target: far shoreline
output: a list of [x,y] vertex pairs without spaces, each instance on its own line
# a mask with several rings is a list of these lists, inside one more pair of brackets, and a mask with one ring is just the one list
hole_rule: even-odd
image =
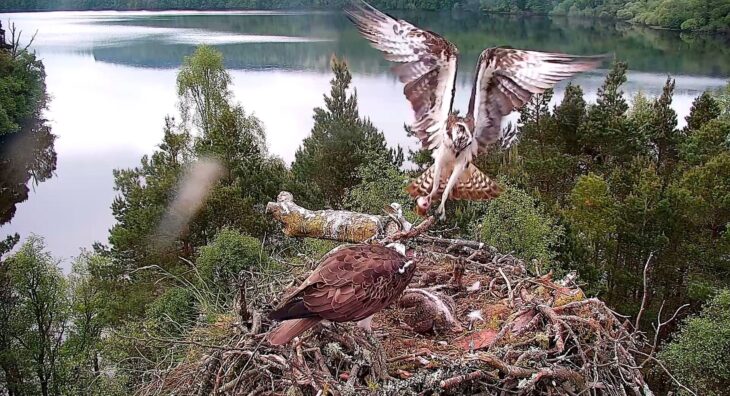
[[[81,9],[25,10],[8,10],[0,12],[0,15],[14,13],[39,13],[62,12],[179,12],[202,13],[247,12],[278,13],[337,13],[337,10],[322,8],[275,8],[270,9],[254,8],[221,8],[199,9],[185,8],[187,9],[163,8],[156,9],[142,8],[97,8],[93,9]],[[609,17],[578,15],[525,12],[504,12],[479,10],[480,14],[525,17],[551,17],[579,20],[597,20],[624,24],[630,26],[642,27],[660,31],[666,31],[699,35],[721,37],[730,40],[730,30],[692,30],[651,25],[625,20],[615,17]],[[451,9],[432,10],[418,9],[385,9],[389,11],[409,12],[413,11],[435,13],[474,11],[465,7],[455,7]]]

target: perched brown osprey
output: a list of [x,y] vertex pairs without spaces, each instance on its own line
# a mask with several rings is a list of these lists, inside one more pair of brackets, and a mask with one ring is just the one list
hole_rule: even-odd
[[393,243],[387,247],[380,245],[351,245],[340,248],[327,255],[309,277],[293,292],[284,301],[269,317],[284,322],[268,334],[267,339],[271,345],[283,345],[323,320],[338,322],[359,321],[358,325],[369,331],[372,316],[398,298],[409,283],[416,269],[415,258],[407,256],[403,245]]
[[458,56],[457,46],[435,33],[421,29],[403,20],[396,19],[361,1],[357,1],[344,12],[373,47],[383,52],[387,60],[400,63],[392,68],[404,85],[404,94],[411,104],[416,117],[412,129],[420,140],[423,148],[433,150],[434,164],[408,187],[408,191],[417,201],[419,214],[425,214],[434,199],[441,199],[438,212],[443,220],[446,199],[486,200],[499,196],[501,188],[472,164],[472,160],[502,138],[502,119],[528,102],[533,94],[541,93],[558,82],[580,72],[596,68],[604,56],[579,56],[522,50],[503,47],[484,49],[478,60],[467,114],[462,117],[453,112]]

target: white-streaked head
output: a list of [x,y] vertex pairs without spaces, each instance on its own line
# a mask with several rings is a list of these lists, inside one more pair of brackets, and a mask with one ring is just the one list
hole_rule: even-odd
[[395,242],[387,245],[385,246],[388,248],[392,249],[396,251],[400,254],[404,256],[406,255],[406,246],[400,243]]
[[453,145],[457,152],[462,150],[471,144],[472,138],[472,133],[467,124],[461,121],[457,121],[452,124],[449,132]]

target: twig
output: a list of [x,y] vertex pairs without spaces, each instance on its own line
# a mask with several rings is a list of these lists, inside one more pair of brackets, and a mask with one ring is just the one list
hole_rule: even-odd
[[581,391],[586,389],[585,379],[584,376],[577,372],[566,368],[559,367],[552,369],[542,369],[533,377],[528,382],[524,388],[522,394],[527,394],[527,391],[531,390],[537,383],[543,379],[557,379],[565,381],[569,381],[576,385]]
[[511,284],[509,280],[504,273],[501,267],[497,269],[505,281],[508,288],[508,292],[509,300],[510,307],[514,307],[513,294]]
[[347,381],[347,387],[355,388],[354,387],[356,381],[357,381],[359,373],[360,368],[360,364],[356,363],[354,363],[350,370],[349,377]]
[[416,357],[428,355],[430,353],[427,351],[422,350],[417,352],[413,353],[406,354],[391,358],[387,359],[387,363],[392,363],[411,358],[416,358]]
[[423,235],[416,238],[417,242],[429,244],[436,244],[444,247],[448,247],[453,245],[459,247],[467,247],[474,250],[481,250],[488,246],[483,243],[479,242],[460,239],[453,239],[430,236],[431,235]]
[[259,333],[261,329],[261,314],[258,310],[253,310],[252,319],[251,334],[255,334],[254,335]]
[[652,360],[656,362],[674,382],[679,386],[688,392],[692,395],[697,396],[696,393],[689,388],[678,381],[664,365],[661,361],[652,355],[640,351],[633,348],[630,352],[646,356],[647,360]]
[[445,390],[451,389],[463,383],[481,379],[486,377],[490,377],[495,380],[499,379],[491,373],[485,372],[481,370],[477,370],[470,373],[453,377],[440,381],[440,387]]
[[[663,309],[665,302],[662,302],[657,318],[657,325],[655,331],[653,343],[649,355],[653,357],[655,352],[658,345],[658,341],[662,328],[666,325],[670,323],[676,318],[680,311],[689,306],[689,304],[685,304],[677,308],[673,315],[667,320],[663,322],[661,321],[661,317]],[[649,359],[647,358],[639,365],[643,368]]]
[[650,269],[650,265],[654,254],[654,252],[650,252],[649,256],[646,261],[643,272],[643,295],[641,304],[640,309],[637,315],[635,323],[634,328],[638,330],[639,328],[640,321],[645,309],[649,298],[648,275]]
[[536,370],[510,365],[495,356],[488,354],[483,353],[478,355],[478,360],[492,367],[497,369],[505,375],[510,377],[517,378],[526,378],[530,377],[537,372]]
[[434,224],[435,220],[435,216],[430,216],[416,226],[407,231],[400,231],[392,235],[381,240],[381,243],[389,243],[400,240],[407,239],[411,239],[420,235],[426,232]]

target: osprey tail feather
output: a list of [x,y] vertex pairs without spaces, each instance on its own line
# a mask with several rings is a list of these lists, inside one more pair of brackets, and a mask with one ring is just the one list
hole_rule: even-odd
[[[497,183],[471,163],[460,177],[458,182],[450,194],[449,198],[456,200],[471,200],[476,201],[493,199],[499,196],[503,190]],[[430,194],[434,181],[434,164],[407,187],[407,192],[414,198]],[[438,200],[443,193],[448,179],[448,174],[446,178],[439,181],[439,186],[435,199]]]
[[302,319],[298,319],[288,320],[282,323],[276,328],[270,331],[266,338],[269,343],[276,346],[286,344],[294,338],[300,335],[320,322],[321,318],[306,318]]

